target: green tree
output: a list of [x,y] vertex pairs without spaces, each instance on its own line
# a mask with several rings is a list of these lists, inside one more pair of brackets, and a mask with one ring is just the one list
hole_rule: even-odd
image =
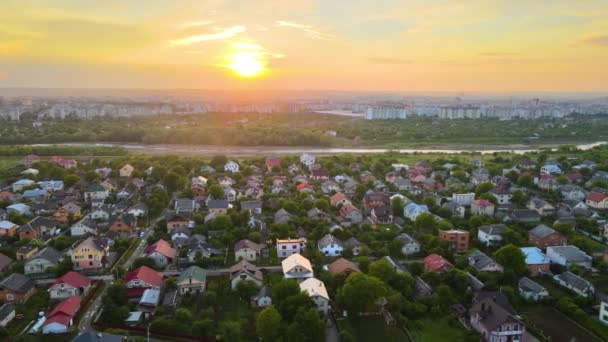
[[476,185],[475,192],[476,196],[480,196],[481,194],[489,192],[493,187],[493,184],[489,182],[483,182]]
[[80,181],[80,176],[79,176],[75,174],[68,174],[70,175],[66,175],[63,179],[64,184],[66,188],[72,187],[74,185],[79,181]]
[[242,280],[237,283],[235,290],[239,295],[242,300],[248,301],[251,297],[257,293],[259,289],[258,285],[254,282],[250,280]]
[[214,184],[214,185],[209,186],[208,191],[208,195],[212,197],[214,199],[224,199],[224,189],[219,185],[218,184]]
[[191,321],[193,316],[192,315],[191,311],[187,308],[183,307],[179,307],[175,312],[175,319],[181,322],[186,322],[186,323]]
[[527,269],[525,261],[525,256],[519,247],[512,244],[508,244],[498,249],[495,253],[495,256],[497,263],[501,264],[504,268],[513,271],[517,275],[522,275]]
[[325,337],[325,325],[324,321],[320,316],[316,308],[300,308],[297,312],[292,322],[288,327],[288,335],[290,338],[290,342],[313,342],[324,341]]
[[375,306],[377,302],[377,300],[386,294],[386,290],[385,286],[380,279],[372,276],[368,276],[362,273],[354,273],[349,275],[344,285],[338,291],[337,302],[351,314],[356,314],[361,313]]
[[219,325],[219,329],[220,333],[223,337],[225,342],[236,342],[241,341],[242,335],[242,328],[240,322],[236,321],[222,321]]
[[385,259],[381,259],[376,261],[375,261],[370,264],[368,274],[373,277],[375,277],[381,280],[387,284],[394,276],[396,272],[390,263]]
[[132,269],[136,269],[142,266],[146,266],[151,268],[154,269],[157,267],[153,259],[145,257],[138,257],[138,259],[137,257],[133,263],[132,268]]
[[278,307],[289,297],[299,294],[301,291],[298,284],[293,280],[283,279],[272,287],[272,301],[274,305]]
[[395,197],[391,202],[392,212],[393,210],[393,215],[396,216],[402,217],[403,215],[403,210],[405,205],[403,201],[400,197]]
[[271,305],[266,307],[257,315],[256,320],[256,332],[260,338],[264,341],[275,341],[278,337],[280,333],[279,327],[280,327],[282,318],[280,314],[273,305]]

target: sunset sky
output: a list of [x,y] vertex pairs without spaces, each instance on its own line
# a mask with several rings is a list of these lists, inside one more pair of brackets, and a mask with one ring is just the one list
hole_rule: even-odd
[[[81,0],[1,0],[0,5],[0,87],[252,89],[289,89],[381,91],[477,91],[500,92],[523,91],[608,92],[608,5],[606,0],[470,0],[322,1],[155,0],[103,1]],[[230,68],[236,63],[244,68],[245,78]]]

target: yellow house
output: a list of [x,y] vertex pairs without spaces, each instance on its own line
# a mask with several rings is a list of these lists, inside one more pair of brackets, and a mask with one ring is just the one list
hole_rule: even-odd
[[68,223],[70,215],[72,216],[74,220],[80,219],[82,215],[80,206],[74,203],[69,203],[58,209],[53,215],[53,218],[55,221],[63,224]]
[[71,250],[71,258],[74,270],[83,270],[104,268],[107,261],[107,255],[109,251],[109,246],[106,239],[89,237],[78,244]]
[[99,184],[109,192],[113,192],[116,191],[117,187],[114,183],[107,180],[105,180]]

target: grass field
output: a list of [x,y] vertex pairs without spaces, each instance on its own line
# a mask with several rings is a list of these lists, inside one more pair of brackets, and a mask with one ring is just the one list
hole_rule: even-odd
[[542,331],[544,335],[550,338],[552,342],[569,342],[574,341],[597,342],[601,342],[602,340],[581,327],[561,313],[551,307],[538,305],[528,307],[520,313],[528,319],[531,323],[535,325],[538,330]]
[[19,158],[17,157],[0,157],[0,169],[2,169],[14,166],[15,165],[16,165],[19,160]]
[[452,341],[455,342],[474,342],[479,341],[479,336],[472,332],[469,332],[456,321],[451,322],[446,319],[435,320],[425,319],[426,320],[414,321],[408,325],[415,341],[434,342]]
[[387,326],[382,317],[351,317],[353,318],[342,319],[337,321],[338,326],[340,331],[345,330],[349,332],[354,337],[354,341],[362,342],[367,341],[398,342],[409,341],[404,332],[395,326]]

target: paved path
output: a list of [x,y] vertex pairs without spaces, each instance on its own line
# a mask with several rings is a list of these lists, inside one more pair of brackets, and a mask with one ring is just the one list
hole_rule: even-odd
[[326,335],[325,342],[338,342],[340,341],[339,336],[337,325],[335,321],[331,316],[328,316],[328,317],[326,321]]

